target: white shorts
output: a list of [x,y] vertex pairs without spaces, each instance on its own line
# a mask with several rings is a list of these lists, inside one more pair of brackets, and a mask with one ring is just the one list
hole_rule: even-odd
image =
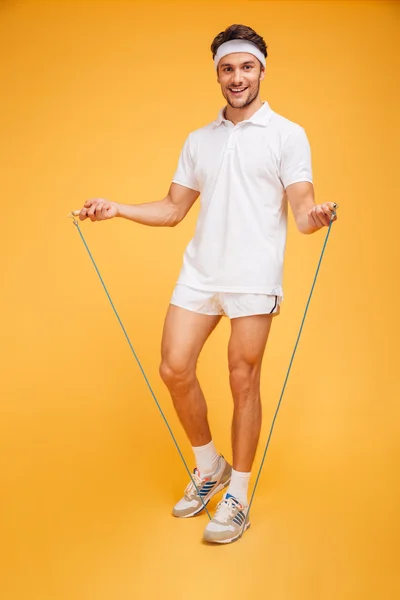
[[226,316],[232,319],[235,318],[265,314],[278,315],[280,312],[281,297],[261,294],[216,292],[212,292],[195,289],[178,283],[174,289],[170,304],[198,313],[208,315],[217,315]]

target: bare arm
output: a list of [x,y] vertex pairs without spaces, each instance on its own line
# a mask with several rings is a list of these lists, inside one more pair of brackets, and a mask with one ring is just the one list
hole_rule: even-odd
[[[316,205],[314,201],[314,188],[312,183],[308,182],[299,182],[288,186],[286,189],[287,198],[292,210],[298,230],[305,234],[311,234],[325,226],[329,226],[335,205],[331,202],[320,205]],[[333,220],[336,220],[336,215]]]
[[181,222],[200,195],[198,191],[185,187],[173,182],[166,197],[161,200],[152,202],[132,205],[110,202],[102,199],[88,200],[82,209],[79,216],[80,220],[84,220],[88,218],[92,221],[96,221],[107,220],[114,217],[120,217],[145,225],[156,227],[173,227]]

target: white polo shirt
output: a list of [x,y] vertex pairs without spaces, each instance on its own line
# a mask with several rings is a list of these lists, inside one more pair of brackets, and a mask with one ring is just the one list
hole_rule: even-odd
[[224,118],[222,109],[215,121],[189,134],[181,153],[173,182],[201,192],[201,206],[194,236],[186,248],[178,283],[197,289],[216,292],[259,293],[283,296],[282,283],[287,227],[287,202],[284,188],[291,184],[304,181],[312,182],[311,157],[309,142],[303,128],[272,111],[265,101],[262,106],[251,118],[236,125]]

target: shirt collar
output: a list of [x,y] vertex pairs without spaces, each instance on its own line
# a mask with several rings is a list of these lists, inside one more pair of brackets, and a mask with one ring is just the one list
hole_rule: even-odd
[[[271,117],[272,111],[268,103],[264,101],[261,107],[254,113],[251,118],[242,122],[245,123],[251,123],[262,126],[267,126],[269,122]],[[214,126],[218,126],[224,123],[232,123],[224,117],[225,106],[219,112],[217,119],[213,123]]]

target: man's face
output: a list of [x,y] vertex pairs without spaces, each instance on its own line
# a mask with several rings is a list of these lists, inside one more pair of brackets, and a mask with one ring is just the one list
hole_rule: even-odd
[[248,53],[232,53],[222,58],[219,63],[218,68],[218,82],[220,83],[222,93],[228,104],[234,108],[242,108],[252,103],[257,97],[259,93],[260,82],[264,79],[265,71],[256,57]]

